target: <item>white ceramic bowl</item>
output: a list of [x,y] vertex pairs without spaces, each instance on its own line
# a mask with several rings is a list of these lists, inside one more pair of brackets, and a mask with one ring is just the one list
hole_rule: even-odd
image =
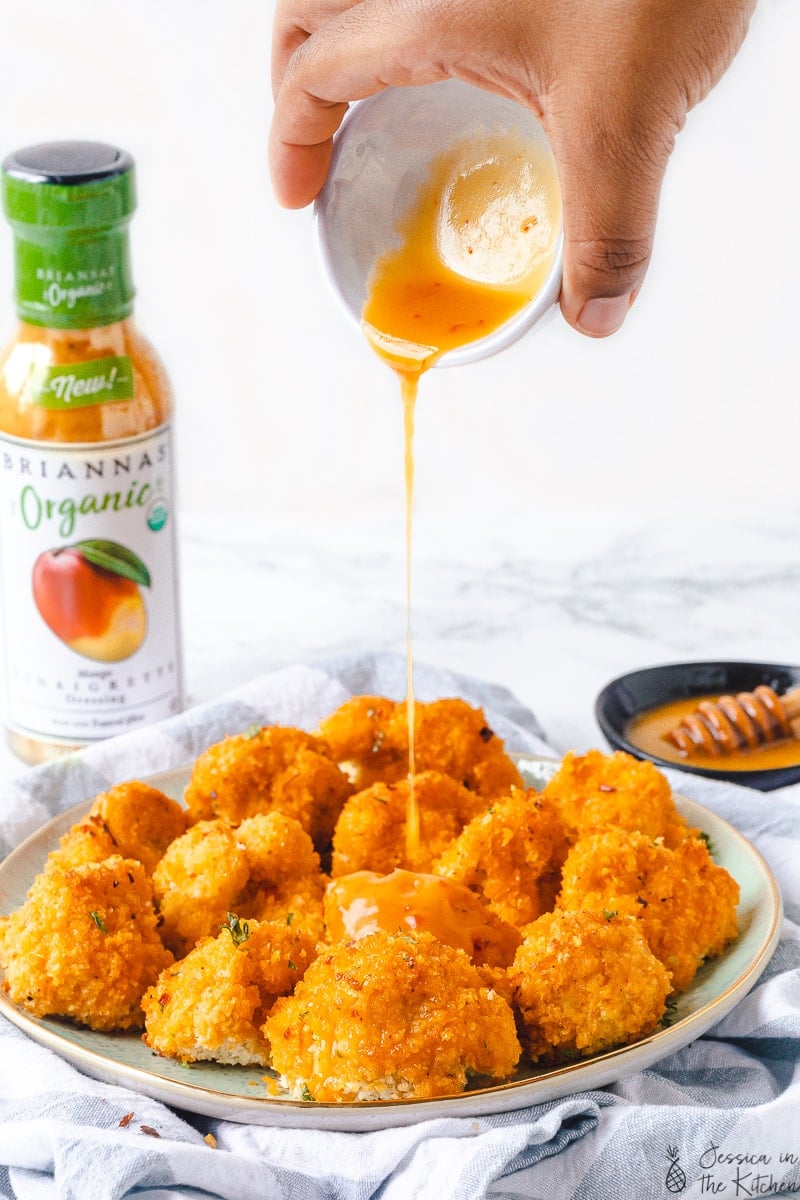
[[[398,241],[398,224],[409,209],[426,178],[434,158],[453,146],[473,138],[478,146],[482,134],[512,132],[531,145],[531,157],[556,174],[552,152],[542,127],[532,113],[520,104],[453,79],[421,86],[388,89],[351,107],[336,137],[328,179],[315,204],[316,227],[324,269],[348,316],[360,326],[368,279],[376,260]],[[517,315],[489,335],[443,355],[436,365],[460,365],[488,357],[513,343],[554,311],[561,287],[563,234],[559,215],[553,264],[541,289]]]

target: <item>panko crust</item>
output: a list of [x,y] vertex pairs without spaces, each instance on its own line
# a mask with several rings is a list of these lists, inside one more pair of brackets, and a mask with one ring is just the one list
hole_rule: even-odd
[[335,877],[366,869],[385,874],[397,868],[419,871],[429,870],[433,861],[477,812],[485,807],[485,802],[447,775],[432,770],[415,775],[413,783],[415,801],[419,817],[419,840],[416,846],[408,846],[407,821],[411,788],[411,780],[405,779],[392,783],[377,783],[357,793],[346,802],[334,831],[331,874]]
[[[334,761],[345,764],[354,781],[355,788],[360,791],[376,782],[389,782],[401,779],[407,774],[409,761],[406,705],[381,696],[364,695],[352,697],[320,722],[318,732],[325,742]],[[402,727],[402,721],[406,721],[405,734]]]
[[100,816],[87,814],[83,819],[73,824],[60,840],[58,847],[49,853],[44,866],[45,871],[62,871],[92,862],[98,863],[119,853],[116,844],[106,824]]
[[327,745],[316,736],[291,727],[267,726],[250,733],[232,735],[211,746],[196,759],[184,799],[194,820],[222,818],[235,825],[260,812],[279,811],[298,820],[320,850],[329,844],[336,818],[353,788],[349,778],[329,755]]
[[116,786],[98,795],[83,819],[75,823],[62,838],[58,848],[49,854],[44,870],[65,869],[88,862],[100,862],[109,857],[119,855],[141,862],[148,874],[152,873],[170,843],[187,829],[189,820],[186,810],[176,801],[158,789],[136,779]]
[[323,930],[322,900],[327,878],[320,870],[320,860],[311,839],[296,820],[277,812],[259,814],[234,827],[223,820],[199,821],[171,844],[154,873],[153,880],[162,920],[164,941],[180,958],[189,952],[200,938],[215,935],[226,922],[228,912],[236,912],[245,919],[280,921],[296,919],[297,927],[319,937]]
[[161,859],[153,875],[153,883],[159,911],[163,922],[162,935],[165,943],[179,959],[189,952],[200,938],[214,934],[225,922],[227,912],[233,910],[235,901],[247,884],[249,876],[247,855],[233,828],[223,820],[198,821],[171,844]]
[[459,698],[446,698],[418,705],[418,716],[415,722],[415,752],[419,765],[418,770],[431,769],[450,775],[479,796],[489,799],[507,794],[511,787],[524,787],[520,771],[506,751],[502,740],[491,728],[482,709],[474,707]]
[[595,913],[614,912],[636,918],[653,953],[671,974],[673,991],[682,991],[690,984],[704,959],[717,956],[738,934],[739,886],[727,871],[714,862],[702,838],[688,837],[672,849],[640,833],[611,828],[581,837],[571,850],[563,867],[558,908],[574,911],[582,908]]
[[98,795],[92,805],[90,815],[99,817],[105,824],[120,853],[125,857],[138,859],[150,875],[169,845],[189,827],[189,816],[183,806],[160,790],[141,781],[134,780],[116,786]]
[[517,928],[526,925],[553,907],[560,882],[560,869],[568,852],[567,831],[556,803],[534,790],[512,789],[509,796],[497,800],[472,820],[444,851],[433,866],[434,872],[467,885],[481,895],[494,913]]
[[158,1054],[186,1062],[207,1060],[230,1064],[270,1064],[269,1044],[261,1028],[277,997],[291,992],[315,956],[315,941],[286,923],[244,922],[232,916],[218,936],[202,939],[184,959],[163,971],[141,1000],[145,1018],[144,1042]]
[[505,1080],[512,1074],[521,1053],[513,1014],[507,1002],[492,988],[487,988],[479,971],[462,950],[453,949],[427,933],[391,935],[380,931],[362,939],[340,942],[314,961],[292,996],[278,999],[264,1029],[272,1045],[272,1065],[295,1097],[330,1102],[402,1097],[412,1099],[461,1093],[471,1074]]
[[277,811],[245,819],[236,829],[237,842],[244,849],[248,870],[248,882],[235,902],[236,910],[259,921],[286,922],[316,938],[322,937],[324,928],[323,913],[323,896],[329,878],[321,870],[319,854],[315,851],[313,842],[298,821]]
[[532,1060],[562,1061],[596,1054],[618,1045],[629,1044],[652,1032],[662,1020],[671,986],[669,973],[649,948],[634,917],[596,915],[585,911],[557,911],[543,915],[526,929],[525,938],[508,973],[514,999],[525,1033],[525,1047]]
[[116,855],[98,863],[86,863],[64,870],[54,867],[36,877],[24,904],[7,919],[0,952],[5,973],[4,989],[12,1001],[39,1017],[60,1016],[102,1032],[142,1027],[141,995],[174,959],[159,935],[151,882],[140,862]]
[[[417,773],[433,771],[449,776],[480,796],[494,797],[523,784],[518,768],[506,752],[502,741],[490,728],[483,712],[457,697],[428,702],[416,701],[414,707],[414,768]],[[379,782],[390,783],[406,778],[409,768],[408,721],[406,703],[375,696],[357,696],[346,702],[320,723],[319,732],[329,746],[331,755],[337,762],[347,764],[358,791]]]
[[652,839],[661,838],[667,846],[675,846],[697,830],[691,830],[676,808],[668,780],[652,762],[638,759],[622,750],[609,754],[593,749],[581,755],[568,751],[559,768],[545,786],[542,794],[560,806],[563,818],[575,836],[593,829],[612,825],[646,834]]

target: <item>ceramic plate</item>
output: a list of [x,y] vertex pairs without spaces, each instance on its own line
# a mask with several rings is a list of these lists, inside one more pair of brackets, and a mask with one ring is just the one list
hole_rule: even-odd
[[[731,825],[695,802],[676,795],[676,806],[692,826],[699,827],[710,836],[715,858],[741,884],[740,935],[722,956],[702,968],[689,989],[679,996],[673,1024],[632,1045],[555,1069],[524,1068],[512,1081],[433,1100],[329,1104],[297,1101],[267,1095],[264,1069],[203,1064],[184,1065],[154,1055],[135,1034],[100,1034],[54,1019],[40,1020],[22,1011],[0,993],[0,1012],[36,1041],[49,1048],[91,1077],[141,1093],[178,1108],[223,1119],[256,1124],[362,1131],[405,1125],[434,1117],[487,1115],[556,1099],[573,1092],[602,1087],[651,1064],[691,1042],[726,1015],[758,980],[778,942],[782,910],[780,892],[766,863],[757,850]],[[87,801],[58,816],[20,845],[0,866],[0,913],[9,913],[22,905],[31,882],[62,835],[91,805]],[[557,760],[519,756],[519,765],[529,784],[541,788],[558,766]],[[189,774],[188,767],[148,777],[148,782],[180,800]]]

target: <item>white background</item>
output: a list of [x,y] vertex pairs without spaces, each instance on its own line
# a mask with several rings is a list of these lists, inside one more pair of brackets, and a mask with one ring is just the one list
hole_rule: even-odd
[[[269,55],[272,7],[256,0],[138,0],[135,5],[116,0],[30,0],[6,7],[0,44],[0,152],[33,142],[74,136],[110,140],[132,151],[139,169],[140,208],[132,227],[139,324],[164,357],[177,389],[180,497],[186,511],[262,513],[265,531],[290,520],[339,527],[366,517],[394,519],[402,499],[400,407],[394,380],[342,315],[318,264],[311,211],[282,212],[270,194],[265,150],[270,112]],[[641,515],[696,509],[699,535],[707,509],[741,505],[783,508],[797,504],[798,392],[798,55],[800,10],[797,0],[762,0],[743,51],[714,93],[694,112],[679,139],[664,188],[655,255],[645,288],[622,334],[602,343],[581,338],[558,319],[510,350],[481,364],[433,372],[425,381],[418,410],[418,514],[437,537],[479,516],[524,539],[527,528],[565,511],[635,509]],[[12,328],[10,232],[0,233],[0,328]]]
[[[734,657],[800,663],[800,628],[797,623],[800,411],[798,400],[798,61],[799,0],[761,0],[746,44],[718,87],[690,116],[669,166],[651,272],[623,331],[605,342],[582,338],[558,318],[501,355],[477,365],[435,370],[423,381],[418,409],[413,622],[417,657],[506,685],[535,711],[560,749],[597,743],[592,704],[599,687],[624,670],[671,660]],[[273,201],[266,167],[272,6],[252,0],[73,0],[28,0],[6,8],[0,48],[0,154],[49,138],[94,138],[120,143],[138,160],[140,207],[132,226],[139,323],[160,350],[175,383],[185,646],[189,702],[200,702],[273,668],[353,649],[405,649],[402,423],[397,384],[341,312],[317,260],[312,211],[284,212]],[[12,328],[11,234],[0,227],[0,327]],[[0,749],[0,766],[20,770]]]

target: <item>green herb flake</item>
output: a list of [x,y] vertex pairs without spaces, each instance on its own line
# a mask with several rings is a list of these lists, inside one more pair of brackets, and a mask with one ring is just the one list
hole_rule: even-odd
[[248,939],[250,935],[249,924],[247,921],[243,921],[235,914],[228,912],[226,922],[220,928],[225,929],[230,933],[234,946],[239,947],[243,945]]
[[101,916],[96,910],[90,911],[89,916],[101,933],[105,934],[109,933]]
[[257,723],[253,723],[244,732],[244,737],[248,739],[253,739],[261,733],[263,726]]
[[314,1097],[306,1085],[304,1085],[301,1094],[301,1100],[308,1102],[316,1102]]
[[677,1004],[677,999],[673,998],[669,998],[666,1002],[664,1014],[661,1019],[661,1023],[662,1027],[669,1027],[678,1019]]
[[291,970],[295,971],[298,969],[296,964],[290,959],[286,961],[288,966]]
[[289,912],[286,916],[286,925],[291,926],[293,922],[295,914],[293,912]]
[[609,910],[603,909],[603,915],[606,920],[610,922],[619,915],[618,910]]

